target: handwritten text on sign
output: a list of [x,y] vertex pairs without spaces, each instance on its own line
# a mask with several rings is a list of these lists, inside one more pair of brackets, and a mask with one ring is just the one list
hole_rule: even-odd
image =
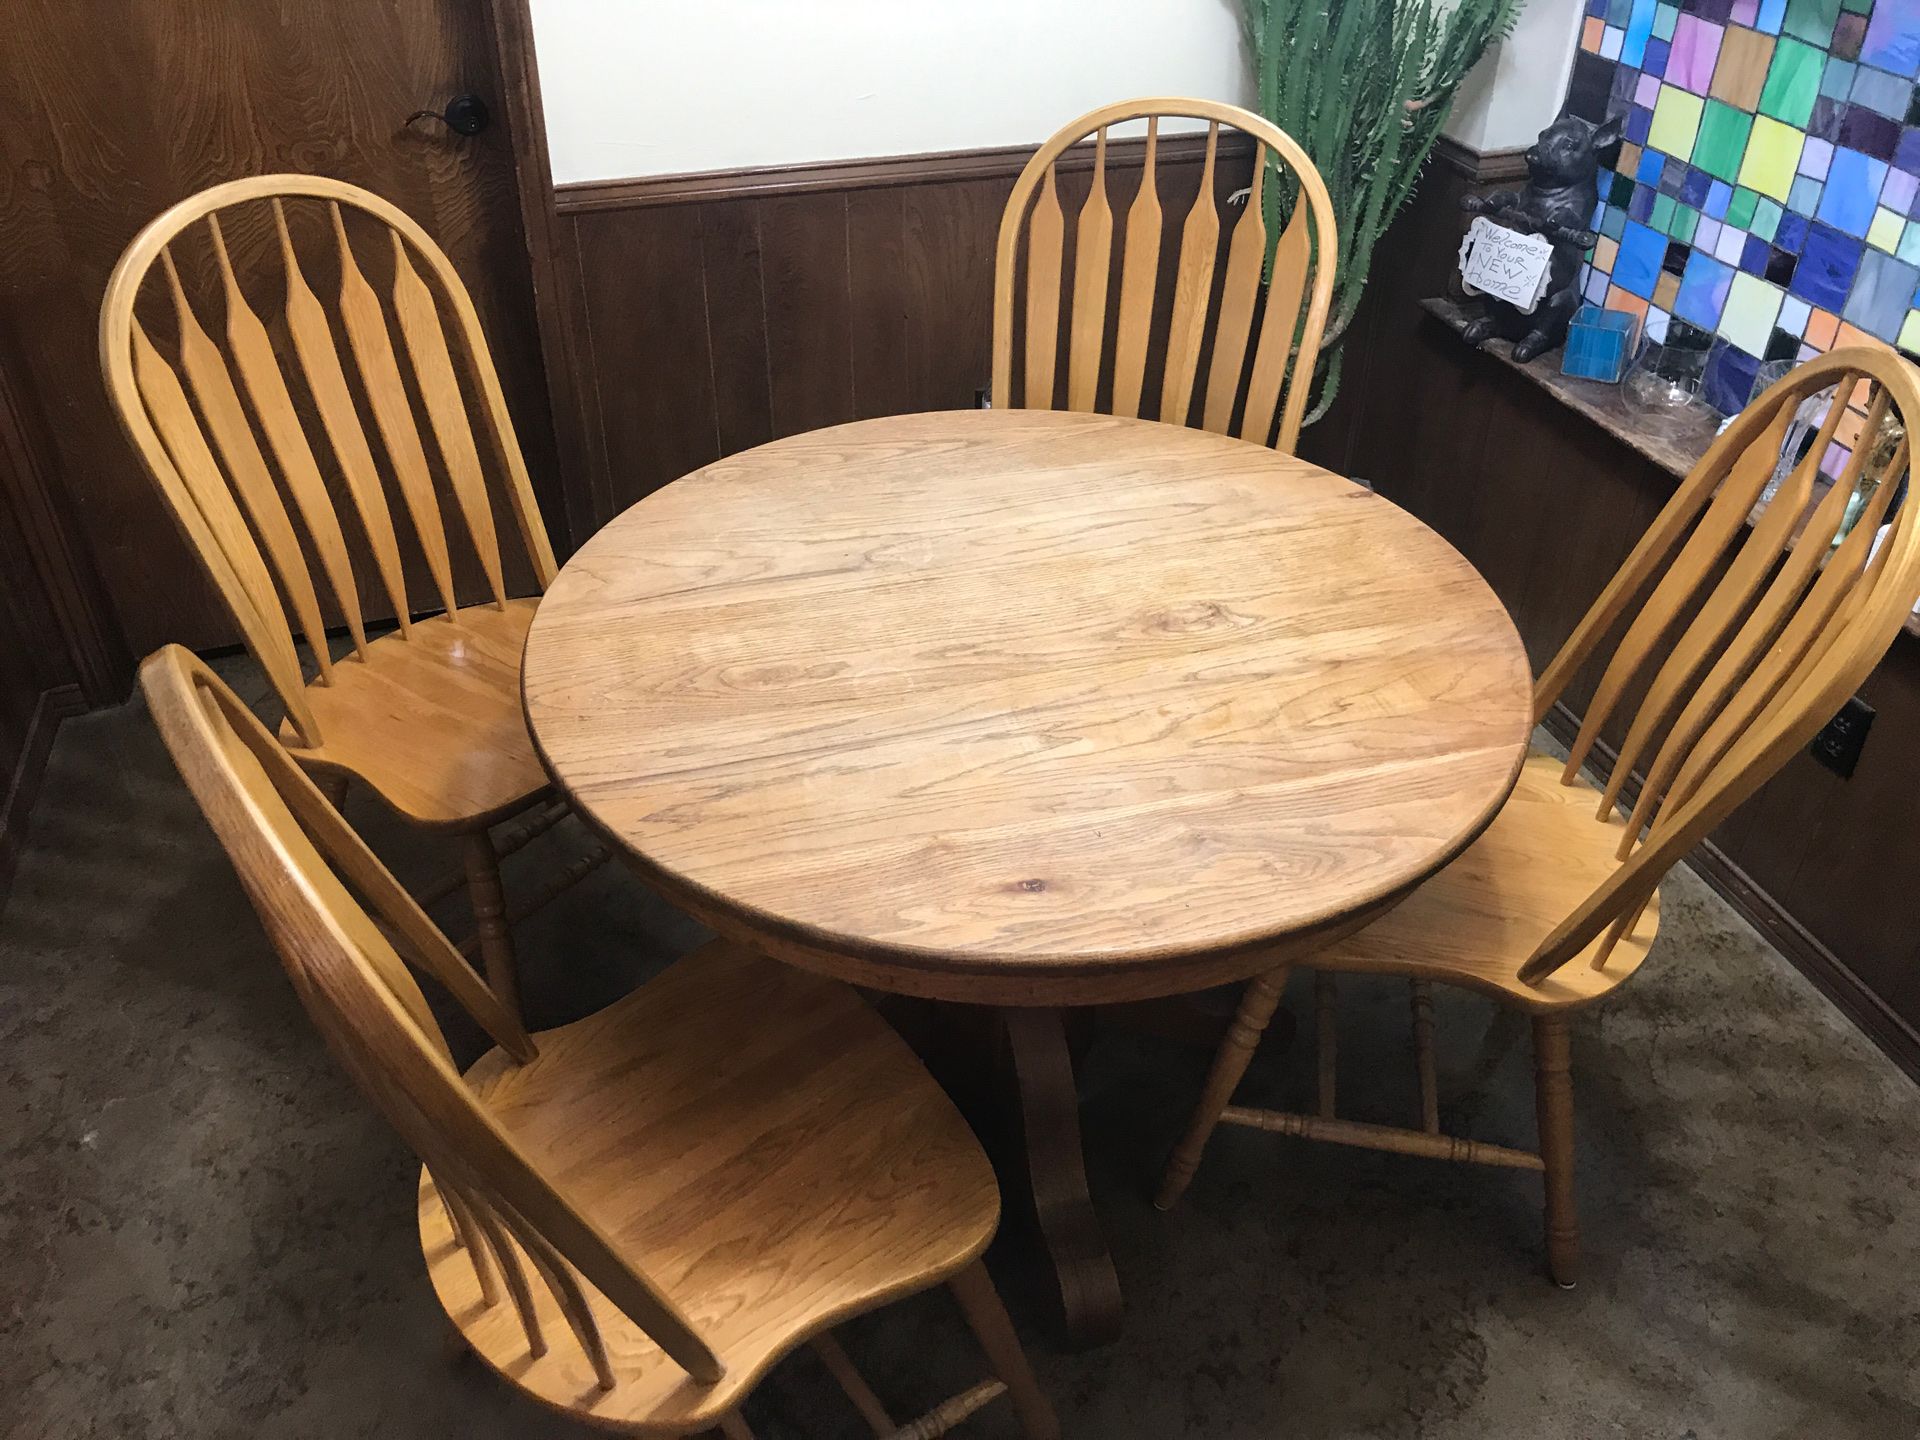
[[1535,309],[1546,288],[1553,251],[1552,243],[1544,236],[1518,233],[1481,216],[1473,219],[1460,248],[1460,271],[1468,294],[1487,293],[1529,314]]

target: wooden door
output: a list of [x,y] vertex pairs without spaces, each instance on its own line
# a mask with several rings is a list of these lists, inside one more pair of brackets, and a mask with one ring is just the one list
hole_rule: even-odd
[[[559,526],[558,490],[509,128],[489,5],[455,0],[11,0],[7,44],[0,48],[0,361],[47,436],[44,467],[65,495],[133,655],[173,639],[201,648],[238,641],[231,624],[165,512],[109,409],[98,368],[95,325],[108,276],[122,249],[142,225],[170,204],[220,180],[283,170],[329,175],[375,190],[415,216],[445,247],[474,294],[550,525]],[[471,138],[408,115],[466,93],[479,95],[493,111],[489,127]]]

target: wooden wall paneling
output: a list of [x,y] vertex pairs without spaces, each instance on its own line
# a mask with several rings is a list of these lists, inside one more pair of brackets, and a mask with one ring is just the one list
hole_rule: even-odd
[[581,215],[572,219],[582,280],[583,323],[597,431],[604,454],[606,498],[603,521],[674,478],[718,458],[712,359],[708,330],[699,212],[685,206],[635,212]]
[[855,414],[853,355],[853,279],[849,265],[848,196],[829,192],[774,197],[758,203],[773,429],[776,438],[846,421]]
[[850,297],[849,356],[851,367],[852,418],[861,419],[905,413],[916,410],[908,362],[911,297],[907,284],[904,192],[899,186],[858,191],[846,195],[847,253]]
[[715,400],[718,450],[725,456],[773,439],[771,380],[768,367],[766,307],[757,203],[750,200],[712,204],[699,209],[707,318]]
[[902,281],[908,300],[907,358],[911,407],[920,411],[971,407],[990,382],[994,244],[1000,217],[1013,177],[978,179],[901,188],[904,258]]
[[107,277],[126,241],[164,206],[220,180],[278,170],[322,172],[369,186],[408,210],[446,247],[474,293],[550,523],[563,525],[508,127],[498,124],[472,139],[402,122],[409,112],[467,90],[497,97],[496,36],[484,9],[442,0],[353,1],[326,6],[153,6],[118,0],[80,6],[25,0],[9,16],[9,45],[0,50],[0,104],[10,121],[0,132],[0,331],[32,347],[15,378],[45,415],[53,442],[46,469],[69,497],[128,652],[140,653],[168,639],[203,645],[230,643],[235,634],[169,522],[108,410],[95,356],[95,321]]

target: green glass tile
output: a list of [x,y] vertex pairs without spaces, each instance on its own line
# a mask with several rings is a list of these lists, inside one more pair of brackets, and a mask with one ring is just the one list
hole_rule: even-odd
[[1699,212],[1691,207],[1677,204],[1669,230],[1671,238],[1685,244],[1691,244],[1700,218]]
[[1866,15],[1872,7],[1873,0],[1841,0],[1843,10]]
[[1783,27],[1784,33],[1823,48],[1831,41],[1840,9],[1840,0],[1789,0]]
[[1621,207],[1610,205],[1605,208],[1602,216],[1600,228],[1602,235],[1617,241],[1622,237],[1627,219],[1626,213]]
[[1825,58],[1822,52],[1795,40],[1783,38],[1777,43],[1759,101],[1759,110],[1792,126],[1806,127],[1818,96]]
[[1780,205],[1769,199],[1763,197],[1756,202],[1752,219],[1748,227],[1751,233],[1770,243],[1774,238],[1783,211]]
[[1662,3],[1657,6],[1652,29],[1653,36],[1663,40],[1671,40],[1676,28],[1679,11],[1678,7],[1670,4]]
[[1677,203],[1672,196],[1661,194],[1655,198],[1648,223],[1650,227],[1662,233],[1670,233],[1670,227]]
[[1752,124],[1752,116],[1717,100],[1709,100],[1705,104],[1691,158],[1693,165],[1720,179],[1731,182],[1736,179]]
[[1755,207],[1760,198],[1755,192],[1744,187],[1734,189],[1725,220],[1725,224],[1733,228],[1744,230],[1750,226]]

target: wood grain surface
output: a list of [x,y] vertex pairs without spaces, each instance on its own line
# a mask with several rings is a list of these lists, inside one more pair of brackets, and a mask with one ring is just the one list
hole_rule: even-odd
[[880,419],[790,438],[712,465],[653,495],[600,532],[562,571],[531,627],[523,681],[530,724],[551,771],[584,811],[667,889],[720,927],[828,967],[835,953],[915,975],[915,992],[1030,1003],[1019,986],[1040,976],[1151,977],[1162,993],[1181,989],[1197,959],[1251,953],[1389,901],[1477,836],[1512,786],[1529,733],[1527,660],[1506,614],[1470,565],[1399,509],[1312,465],[1241,441],[1137,420],[1050,412],[959,412]]

